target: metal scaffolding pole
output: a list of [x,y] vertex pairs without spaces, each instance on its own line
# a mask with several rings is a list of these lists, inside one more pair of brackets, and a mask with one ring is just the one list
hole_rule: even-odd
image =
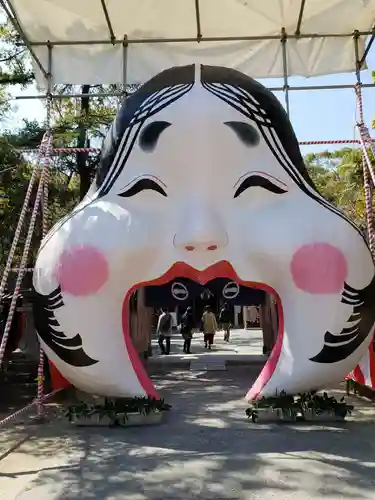
[[102,9],[105,17],[108,29],[110,36],[110,41],[114,46],[114,40],[115,42],[116,38],[112,25],[105,0],[100,0],[101,2]]
[[358,35],[358,31],[355,31],[353,37],[354,44],[355,62],[355,66],[356,70],[355,73],[357,82],[357,86],[358,85],[362,86],[360,71],[360,67],[359,48],[359,42],[360,36]]
[[199,0],[195,0],[195,6],[196,22],[197,40],[199,43],[202,38],[201,22],[200,17],[200,9]]
[[127,86],[127,72],[128,52],[127,35],[124,35],[123,43],[122,60],[122,94],[124,98],[125,100],[127,96],[126,84]]
[[366,61],[366,59],[372,46],[375,39],[375,34],[371,35],[370,39],[366,47],[362,57],[359,61],[359,70],[361,70]]
[[[325,90],[348,89],[352,89],[356,86],[352,84],[339,84],[335,85],[323,85],[301,86],[289,86],[289,91],[300,91],[321,90]],[[275,92],[284,90],[284,87],[266,87],[271,91]],[[375,83],[370,83],[366,84],[362,84],[362,87],[371,88],[375,87]]]
[[[199,40],[198,37],[166,38],[136,39],[128,38],[128,44],[151,44],[172,43],[203,42],[222,42],[245,41],[261,41],[274,40],[276,41],[280,39],[280,35],[248,36],[237,36],[215,37],[206,37],[202,35],[202,36]],[[117,39],[112,41],[107,39],[102,40],[79,40],[53,41],[53,45],[57,46],[104,45],[112,44],[114,45],[123,43],[123,39]],[[297,35],[293,33],[292,34],[286,33],[289,39],[313,39],[336,38],[348,38],[353,37],[353,32],[348,33],[326,33],[328,34],[313,33],[305,34],[301,33]],[[375,28],[371,30],[361,31],[357,32],[361,36],[366,36],[375,35]],[[32,42],[28,42],[30,46],[46,46],[46,41]]]
[[[123,96],[123,92],[115,92],[111,92],[85,93],[51,94],[52,99],[62,100],[63,99],[89,97],[93,98],[98,97],[119,97]],[[353,84],[339,84],[337,85],[326,85],[304,86],[288,86],[288,91],[300,91],[323,90],[350,89],[354,89],[355,85]],[[46,99],[50,97],[47,93],[42,95],[37,95],[16,96],[10,99],[12,100],[23,100]],[[285,91],[285,86],[281,86],[277,87],[266,87],[273,92],[281,92]],[[362,88],[375,88],[375,83],[362,83]]]
[[285,95],[285,99],[287,115],[290,116],[289,92],[288,79],[288,75],[287,52],[287,37],[286,33],[285,28],[282,28],[281,35],[282,58],[283,68],[283,73],[284,83],[283,90]]
[[48,49],[48,63],[47,84],[47,97],[48,99],[52,99],[53,87],[53,46],[49,43],[47,47]]
[[295,33],[296,36],[300,36],[301,27],[302,23],[305,6],[306,0],[301,0],[300,8]]
[[123,92],[118,91],[116,92],[113,91],[111,92],[84,93],[53,94],[49,96],[48,94],[38,95],[16,96],[10,99],[19,100],[48,99],[49,97],[53,99],[60,100],[70,98],[79,98],[88,97],[92,98],[99,97],[97,98],[110,97],[119,97],[123,96]]

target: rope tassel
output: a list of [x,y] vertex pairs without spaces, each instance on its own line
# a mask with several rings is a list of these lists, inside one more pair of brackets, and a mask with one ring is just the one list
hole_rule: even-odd
[[372,190],[375,185],[375,174],[369,154],[369,149],[370,149],[374,159],[375,157],[375,152],[373,144],[373,140],[371,137],[368,129],[364,122],[364,117],[362,95],[360,83],[355,86],[359,116],[359,121],[357,124],[360,136],[360,141],[362,148],[362,158],[364,182],[365,196],[366,218],[369,242],[370,249],[375,259],[375,236],[373,214],[373,199]]

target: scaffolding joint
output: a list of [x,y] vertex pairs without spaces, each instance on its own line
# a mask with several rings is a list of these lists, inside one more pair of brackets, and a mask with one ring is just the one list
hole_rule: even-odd
[[282,43],[286,43],[287,41],[288,35],[287,35],[285,27],[282,27],[281,30],[280,42]]

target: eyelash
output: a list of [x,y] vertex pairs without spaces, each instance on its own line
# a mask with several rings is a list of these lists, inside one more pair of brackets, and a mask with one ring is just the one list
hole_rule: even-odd
[[167,195],[163,188],[157,182],[150,178],[142,178],[137,181],[133,184],[132,184],[130,188],[124,190],[119,196],[126,198],[134,196],[139,193],[146,190],[151,190],[156,192],[165,197],[167,197]]
[[[234,193],[234,198],[239,197],[243,192],[252,187],[260,187],[275,194],[284,194],[288,191],[282,188],[265,177],[258,175],[251,175],[244,179]],[[118,195],[125,198],[134,196],[145,190],[151,190],[156,192],[165,197],[167,197],[165,190],[157,182],[150,178],[142,178],[137,181],[128,189],[127,189]]]
[[260,175],[251,175],[242,181],[236,190],[234,197],[235,198],[239,197],[243,192],[252,187],[260,187],[266,190],[275,194],[285,194],[288,190],[281,188],[278,184],[274,183],[269,179]]

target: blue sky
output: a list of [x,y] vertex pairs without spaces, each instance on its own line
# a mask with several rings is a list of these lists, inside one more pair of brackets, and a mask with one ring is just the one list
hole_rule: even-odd
[[[301,91],[290,92],[290,116],[299,141],[318,140],[352,139],[355,135],[356,99],[353,90],[349,89],[337,90]],[[43,104],[35,100],[18,100],[13,102],[17,109],[11,120],[7,121],[7,126],[13,126],[23,118],[42,120],[44,116]],[[355,83],[355,76],[351,73],[306,79],[297,77],[289,79],[289,84],[298,86],[303,85],[327,85]],[[366,123],[370,129],[372,120],[375,116],[375,88],[363,89],[363,96]],[[341,146],[304,146],[302,150],[304,154],[313,151],[333,150]],[[283,86],[282,80],[261,80],[266,86]],[[375,70],[375,48],[368,58],[368,67]],[[363,83],[371,83],[371,71],[363,71],[362,78]],[[35,87],[22,93],[29,94],[36,94]],[[277,97],[285,104],[283,93],[276,93]],[[19,95],[19,90],[14,94]]]

